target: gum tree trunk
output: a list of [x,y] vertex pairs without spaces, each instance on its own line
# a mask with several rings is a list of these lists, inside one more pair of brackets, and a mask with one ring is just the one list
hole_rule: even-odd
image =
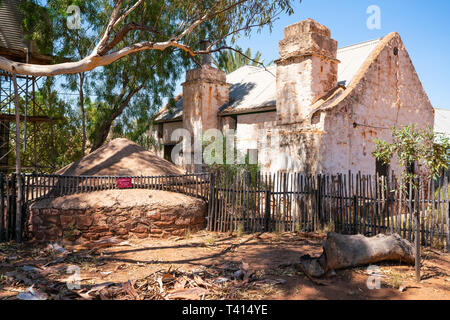
[[386,235],[380,234],[374,237],[368,238],[362,235],[343,235],[335,233],[329,233],[323,247],[323,254],[318,258],[313,258],[308,255],[301,257],[300,262],[302,269],[311,276],[316,277],[322,277],[328,272],[333,270],[372,264],[384,261],[398,261],[410,264],[415,264],[415,250],[413,245],[396,234],[390,235]]

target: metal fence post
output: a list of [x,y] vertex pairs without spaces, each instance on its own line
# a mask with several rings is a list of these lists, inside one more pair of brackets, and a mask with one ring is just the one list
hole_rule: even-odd
[[4,204],[5,204],[4,198],[5,194],[4,185],[4,179],[3,173],[0,173],[0,241],[4,241],[5,239],[5,208]]

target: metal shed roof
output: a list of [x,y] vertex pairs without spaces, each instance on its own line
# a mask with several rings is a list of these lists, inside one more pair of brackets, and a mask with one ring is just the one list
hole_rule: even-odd
[[21,0],[2,0],[0,3],[0,46],[5,48],[18,50],[22,50],[26,46],[23,40],[24,36],[22,29],[22,22],[23,18],[17,7],[20,1]]
[[[231,84],[229,94],[230,98],[229,103],[220,108],[219,114],[223,115],[230,114],[238,114],[263,111],[270,109],[274,110],[276,106],[276,66],[271,66],[266,68],[250,66],[245,66],[227,75],[227,82]],[[338,82],[344,85],[348,85],[374,49],[382,39],[377,39],[338,49],[337,58],[340,62],[338,69]],[[166,109],[161,110],[155,121],[159,122],[170,121],[178,121],[182,119],[182,98],[180,97],[171,112]]]
[[[24,33],[22,27],[23,14],[20,11],[18,7],[19,3],[25,0],[0,0],[0,56],[18,62],[27,62],[35,64],[50,64],[55,59],[53,56],[45,54],[41,54],[33,42],[25,39]],[[69,59],[57,59],[56,60],[66,61]]]
[[450,138],[450,109],[447,109],[435,108],[435,116],[434,131],[445,134],[446,136]]

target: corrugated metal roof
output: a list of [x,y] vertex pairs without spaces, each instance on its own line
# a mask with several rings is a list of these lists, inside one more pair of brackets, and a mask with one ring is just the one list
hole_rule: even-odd
[[439,133],[443,133],[450,137],[450,109],[447,109],[435,108],[435,116],[434,131],[438,132]]
[[[267,107],[275,108],[276,104],[276,66],[271,66],[265,69],[261,67],[245,66],[227,75],[227,82],[231,84],[230,91],[230,102],[219,110],[221,114],[256,112],[262,109],[267,110]],[[345,85],[348,85],[371,53],[382,39],[377,39],[338,49],[337,58],[340,62],[338,69],[338,82]],[[182,119],[182,99],[179,99],[171,113],[163,109],[154,121],[173,121]]]
[[24,37],[22,29],[22,22],[23,18],[17,7],[20,1],[21,0],[2,0],[0,4],[0,46],[5,48],[18,50],[22,50],[26,46],[23,41]]
[[341,61],[338,68],[338,81],[344,85],[348,85],[367,59],[371,53],[379,43],[382,39],[373,40],[339,49],[337,53],[337,59]]
[[276,66],[271,66],[266,69],[259,67],[249,66],[245,66],[227,75],[227,82],[231,84],[229,98],[229,102],[226,106],[222,107],[220,111],[231,111],[235,112],[244,111],[256,108],[276,106]]

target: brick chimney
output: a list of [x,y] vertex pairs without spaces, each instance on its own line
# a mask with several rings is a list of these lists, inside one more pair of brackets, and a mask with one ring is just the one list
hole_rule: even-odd
[[337,86],[338,60],[336,59],[337,51],[337,41],[331,38],[330,30],[324,26],[311,19],[309,19],[291,25],[285,28],[284,33],[284,39],[279,42],[280,59],[276,61],[277,67],[277,115],[280,124],[288,124],[302,121],[311,111],[312,106],[318,99]]
[[[229,101],[229,84],[226,83],[226,73],[211,66],[211,59],[209,55],[202,56],[202,63],[201,67],[187,71],[186,76],[186,81],[182,84],[183,88],[183,127],[189,131],[192,138],[197,137],[201,139],[202,135],[207,129],[219,129],[218,116],[218,109]],[[202,48],[206,48],[209,42],[202,41]],[[191,164],[194,158],[192,154],[185,156],[190,156]],[[194,146],[192,142],[192,152],[194,152]],[[197,171],[197,169],[190,167],[189,169]]]

